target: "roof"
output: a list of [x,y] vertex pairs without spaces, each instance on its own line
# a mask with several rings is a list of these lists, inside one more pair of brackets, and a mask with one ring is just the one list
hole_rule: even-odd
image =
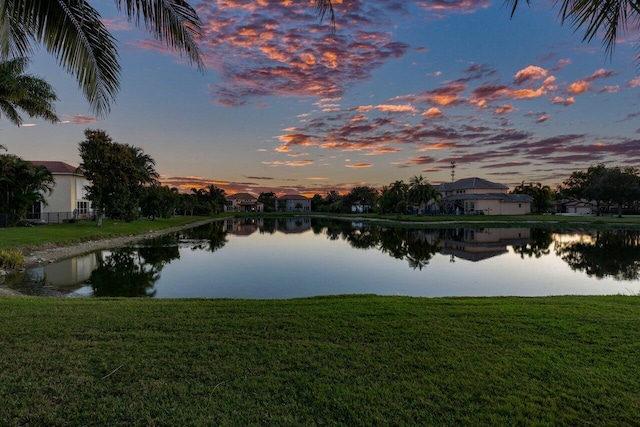
[[468,189],[497,189],[504,190],[509,188],[505,185],[501,184],[492,182],[481,178],[474,177],[472,178],[466,178],[458,180],[452,183],[442,183],[437,186],[436,189],[441,192]]
[[226,195],[226,199],[257,199],[257,197],[248,193],[235,193],[235,194],[227,196]]
[[79,168],[70,165],[64,162],[60,161],[30,161],[33,165],[38,166],[43,166],[53,174],[68,174],[83,175]]
[[502,202],[510,202],[525,203],[534,201],[531,196],[524,194],[516,194],[494,193],[487,193],[485,194],[456,194],[450,195],[445,197],[444,200],[450,201],[459,200],[499,200]]
[[277,198],[279,200],[309,200],[308,198],[302,195],[292,194],[287,194],[289,195],[284,195]]

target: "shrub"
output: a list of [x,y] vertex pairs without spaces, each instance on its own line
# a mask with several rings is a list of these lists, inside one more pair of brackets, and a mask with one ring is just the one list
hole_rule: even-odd
[[23,254],[17,251],[11,250],[0,250],[0,268],[6,268],[11,269],[22,266],[24,263],[24,258]]

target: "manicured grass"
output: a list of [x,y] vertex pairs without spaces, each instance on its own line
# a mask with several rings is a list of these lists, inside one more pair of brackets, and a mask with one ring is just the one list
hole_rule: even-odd
[[136,234],[142,234],[154,230],[164,229],[179,226],[200,220],[206,219],[206,217],[180,216],[167,219],[147,220],[143,219],[127,223],[128,222],[104,220],[102,228],[98,228],[94,221],[82,221],[75,223],[54,224],[42,226],[0,228],[0,249],[27,249],[41,247],[45,245],[67,245],[87,241]]
[[558,425],[637,425],[640,415],[640,299],[632,296],[590,297],[429,299],[397,297],[347,296],[291,300],[141,300],[0,298],[0,425],[231,425]]

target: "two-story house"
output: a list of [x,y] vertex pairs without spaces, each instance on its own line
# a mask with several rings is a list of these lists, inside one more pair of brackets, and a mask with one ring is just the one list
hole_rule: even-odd
[[48,222],[59,222],[70,219],[88,219],[92,214],[92,203],[86,198],[87,194],[86,188],[91,184],[78,168],[61,161],[30,161],[34,166],[44,166],[53,176],[55,184],[51,192],[44,195],[46,203],[42,204],[36,204],[31,212],[32,216],[46,220]]
[[311,199],[301,195],[296,195],[292,194],[278,197],[275,205],[276,211],[293,212],[311,212]]
[[531,204],[533,200],[531,196],[522,194],[508,194],[508,187],[502,184],[496,183],[480,178],[475,177],[462,179],[449,183],[443,183],[437,186],[436,190],[441,194],[445,208],[445,212],[460,214],[512,215],[531,213]]
[[232,195],[226,196],[227,203],[225,207],[225,212],[264,212],[264,204],[258,201],[257,197],[254,196],[248,193],[237,193]]

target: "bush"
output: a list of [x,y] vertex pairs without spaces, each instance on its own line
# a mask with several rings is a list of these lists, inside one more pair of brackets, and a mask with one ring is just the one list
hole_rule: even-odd
[[0,250],[0,268],[4,268],[11,269],[22,266],[24,263],[24,257],[22,253],[12,250]]

